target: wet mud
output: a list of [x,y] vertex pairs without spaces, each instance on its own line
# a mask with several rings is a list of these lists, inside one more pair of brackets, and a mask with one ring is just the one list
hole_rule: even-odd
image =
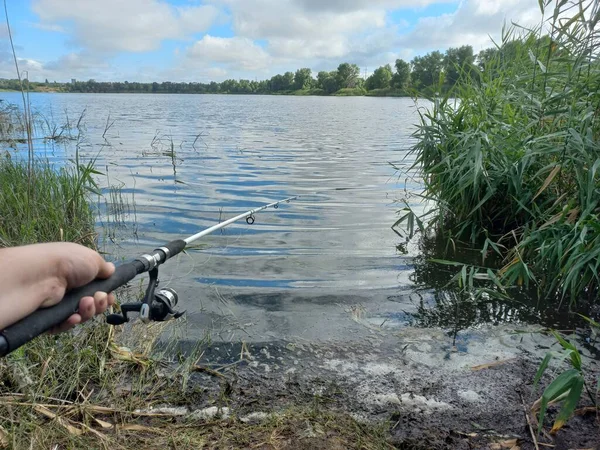
[[[533,391],[533,380],[542,357],[549,349],[556,350],[553,339],[535,327],[487,326],[465,332],[454,341],[444,330],[407,327],[393,333],[370,333],[358,340],[318,343],[300,340],[245,343],[216,342],[206,348],[199,363],[202,370],[194,374],[190,381],[199,389],[193,409],[211,415],[223,414],[245,421],[257,421],[291,407],[307,407],[347,414],[362,423],[383,425],[387,428],[389,445],[397,448],[438,449],[536,448],[530,431],[538,426],[530,407],[541,394]],[[600,438],[597,417],[591,413],[574,416],[554,437],[544,433],[536,438],[539,448],[572,449],[599,448]],[[589,353],[583,356],[592,387],[600,373],[597,361]],[[548,372],[540,384],[544,388],[561,370],[559,365]],[[551,406],[545,424],[548,431],[558,409]],[[589,406],[590,401],[583,397],[578,408]]]

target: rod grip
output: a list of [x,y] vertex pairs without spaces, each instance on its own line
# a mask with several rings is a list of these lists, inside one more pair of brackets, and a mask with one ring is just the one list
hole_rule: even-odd
[[94,293],[100,291],[108,293],[125,284],[144,271],[144,266],[142,262],[135,260],[118,266],[112,276],[106,279],[93,281],[81,287],[68,291],[59,303],[51,307],[38,309],[28,316],[4,329],[0,334],[0,357],[13,351],[43,333],[60,324],[77,312],[81,298],[94,295]]
[[186,245],[185,241],[181,239],[177,239],[179,240],[175,240],[171,241],[163,246],[168,249],[170,253],[167,258],[168,259],[178,254],[185,249]]

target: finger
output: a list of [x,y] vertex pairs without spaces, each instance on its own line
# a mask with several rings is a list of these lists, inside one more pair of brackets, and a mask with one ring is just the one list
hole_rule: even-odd
[[104,292],[99,291],[94,294],[95,312],[95,314],[101,314],[105,312],[108,306],[108,295]]
[[59,325],[53,328],[48,332],[51,334],[58,334],[69,330],[82,321],[81,316],[77,313],[70,316],[66,321]]
[[115,271],[115,267],[113,263],[106,262],[102,259],[97,276],[97,278],[104,279],[109,278]]
[[81,322],[84,322],[92,318],[95,314],[95,301],[94,297],[88,296],[81,299],[80,302],[78,312],[81,317]]
[[115,304],[116,300],[115,295],[111,293],[111,294],[108,295],[108,306],[113,306]]

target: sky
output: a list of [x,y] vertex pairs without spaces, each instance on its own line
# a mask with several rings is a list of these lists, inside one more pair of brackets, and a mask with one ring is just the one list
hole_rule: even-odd
[[[73,79],[107,81],[151,81],[196,82],[221,81],[228,78],[265,79],[279,73],[309,66],[315,74],[321,70],[333,70],[342,62],[357,63],[364,73],[400,58],[410,61],[414,56],[467,44],[472,45],[476,52],[493,45],[491,39],[499,40],[503,24],[518,23],[525,26],[539,24],[541,17],[537,0],[172,0],[7,0],[8,13],[20,71],[27,71],[30,80],[64,82]],[[0,28],[0,78],[17,78],[6,25]]]

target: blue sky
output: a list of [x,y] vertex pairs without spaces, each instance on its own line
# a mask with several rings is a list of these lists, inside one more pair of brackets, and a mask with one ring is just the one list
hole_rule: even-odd
[[[415,56],[433,50],[468,44],[478,51],[491,45],[490,35],[497,39],[504,22],[515,21],[525,25],[538,23],[541,19],[536,0],[199,0],[8,0],[10,22],[21,69],[28,71],[31,79],[64,81],[74,78],[81,79],[147,81],[220,81],[227,78],[263,79],[278,73],[308,66],[314,71],[334,69],[341,62],[353,62],[370,72],[375,68],[402,58],[408,61]],[[1,32],[0,77],[14,77],[6,31],[4,27]]]

